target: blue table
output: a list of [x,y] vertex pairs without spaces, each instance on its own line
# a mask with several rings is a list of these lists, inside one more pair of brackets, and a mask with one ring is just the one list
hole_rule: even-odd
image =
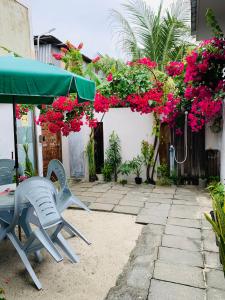
[[[1,232],[5,231],[5,228],[10,224],[13,217],[14,211],[14,194],[9,193],[4,195],[0,195],[0,234],[1,236]],[[20,204],[20,212],[23,211],[21,217],[22,220],[25,216],[27,211],[27,208],[29,208],[30,204],[25,198]],[[8,185],[1,185],[0,188],[0,193],[5,191],[6,189],[15,190],[16,188],[16,184],[10,184]],[[23,227],[26,231],[27,228],[24,228],[25,224]]]

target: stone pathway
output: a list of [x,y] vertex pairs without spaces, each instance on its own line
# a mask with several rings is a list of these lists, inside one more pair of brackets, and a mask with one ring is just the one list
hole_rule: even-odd
[[215,243],[215,238],[209,223],[205,219],[203,213],[211,211],[211,201],[207,193],[201,192],[194,187],[187,188],[183,187],[155,187],[147,185],[129,185],[123,186],[110,183],[104,184],[81,183],[71,186],[74,192],[79,198],[87,203],[92,210],[98,210],[137,215],[136,223],[146,224],[141,234],[126,266],[118,278],[115,287],[111,288],[105,300],[189,300],[225,300],[225,281],[219,260],[218,249]]

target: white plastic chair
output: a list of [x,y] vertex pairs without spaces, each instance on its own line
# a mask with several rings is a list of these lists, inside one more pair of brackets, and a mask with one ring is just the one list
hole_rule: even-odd
[[49,163],[46,177],[50,180],[53,172],[56,176],[60,185],[60,190],[57,196],[57,200],[56,200],[58,211],[62,212],[71,205],[76,205],[81,208],[82,208],[90,213],[90,209],[81,201],[75,196],[73,195],[68,186],[67,179],[64,167],[62,163],[58,160],[54,159],[49,162]]
[[[17,189],[15,193],[15,205],[13,221],[7,229],[6,235],[10,240],[17,251],[26,268],[38,289],[43,288],[33,269],[32,268],[27,256],[30,253],[36,252],[44,247],[56,261],[60,262],[63,258],[55,246],[56,243],[73,263],[78,262],[79,258],[75,254],[61,234],[62,228],[67,227],[77,235],[77,230],[65,221],[57,210],[55,202],[56,194],[56,190],[51,182],[46,182],[46,179],[39,177],[33,177],[22,182]],[[31,205],[26,216],[26,224],[31,223],[36,225],[30,229],[29,236],[25,243],[20,242],[15,233],[15,228],[18,223],[19,225],[20,211],[20,202],[25,196]]]

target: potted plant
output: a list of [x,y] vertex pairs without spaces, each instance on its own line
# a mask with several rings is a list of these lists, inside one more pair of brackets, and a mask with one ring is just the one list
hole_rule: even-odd
[[94,148],[94,140],[92,132],[90,135],[90,139],[87,145],[86,149],[86,153],[88,160],[89,177],[89,181],[92,182],[96,180],[96,170],[95,165]]
[[109,165],[109,164],[105,162],[103,169],[102,167],[102,172],[104,181],[109,182],[112,180],[112,170],[113,172],[111,165]]
[[206,188],[207,183],[207,179],[203,174],[199,179],[199,188],[203,189]]
[[152,144],[151,144],[147,141],[143,140],[141,144],[141,152],[143,159],[144,164],[146,168],[146,183],[150,183],[151,182],[150,177],[150,169],[153,163],[154,152],[154,148]]
[[120,151],[121,152],[120,140],[117,134],[113,131],[109,138],[109,145],[107,150],[106,151],[106,163],[111,166],[112,171],[111,173],[112,175],[113,173],[115,182],[117,182],[119,170],[119,168],[121,164],[122,159],[121,155]]
[[141,184],[142,182],[142,178],[140,177],[141,171],[143,165],[143,161],[142,157],[138,155],[137,157],[133,158],[133,159],[130,163],[132,169],[136,175],[135,179],[135,183],[137,184]]
[[119,168],[118,173],[119,173],[123,176],[120,181],[123,185],[123,182],[126,183],[127,183],[127,176],[131,173],[132,169],[131,163],[129,161],[125,161],[124,164],[123,162]]

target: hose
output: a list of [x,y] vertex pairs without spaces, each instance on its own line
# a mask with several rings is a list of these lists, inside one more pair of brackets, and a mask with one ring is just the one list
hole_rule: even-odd
[[176,157],[175,148],[174,149],[174,159],[177,164],[183,164],[187,159],[188,150],[187,149],[187,121],[188,113],[189,112],[185,111],[185,122],[184,135],[185,151],[185,156],[183,161],[178,161]]

